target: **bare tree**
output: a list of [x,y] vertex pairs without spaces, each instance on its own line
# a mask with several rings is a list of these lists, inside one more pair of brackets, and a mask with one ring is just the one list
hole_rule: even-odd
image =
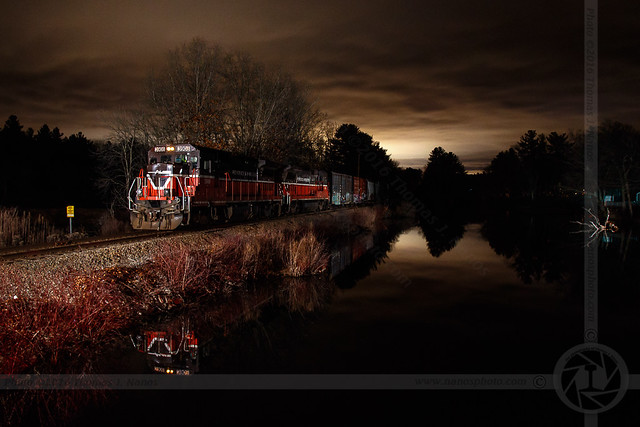
[[268,156],[273,160],[293,162],[300,161],[310,162],[318,157],[318,146],[322,144],[322,128],[325,117],[311,100],[310,91],[281,70],[271,71],[244,54],[235,55],[230,53],[227,57],[227,68],[225,74],[230,96],[227,118],[227,129],[231,147],[234,151],[257,157]]
[[224,73],[223,51],[218,46],[211,46],[201,39],[194,40],[170,52],[167,58],[166,66],[150,77],[148,84],[148,98],[152,109],[164,122],[164,133],[170,135],[175,142],[186,142],[218,147],[227,145],[227,139],[224,131],[225,117],[227,106],[226,83]]
[[[228,128],[235,150],[244,154],[259,157],[269,150],[277,147],[270,146],[269,141],[273,139],[279,118],[278,115],[283,108],[287,93],[289,89],[281,75],[268,73],[262,65],[255,62],[248,55],[229,55],[228,60],[228,70],[227,79],[231,94],[230,113],[228,117]],[[277,157],[278,150],[270,153]]]
[[102,147],[99,152],[101,169],[99,186],[102,190],[110,195],[111,204],[110,209],[126,207],[128,190],[133,180],[137,175],[139,170],[146,162],[146,151],[156,142],[156,138],[152,133],[154,117],[142,108],[127,110],[122,110],[111,114],[104,119],[110,129],[109,142]]
[[[139,144],[188,142],[196,145],[221,148],[256,157],[265,157],[275,161],[314,164],[322,157],[327,138],[323,129],[325,118],[312,100],[308,88],[280,70],[270,70],[246,54],[230,53],[197,38],[168,53],[166,63],[148,77],[147,106],[132,112],[116,114],[108,120],[112,133],[113,147],[122,163],[122,170],[131,171],[133,143]],[[134,179],[130,171],[122,180]]]
[[292,89],[286,102],[287,110],[283,112],[283,117],[284,133],[282,142],[286,149],[287,158],[293,161],[299,160],[310,164],[319,162],[322,151],[328,140],[326,132],[326,115],[320,111],[311,99],[309,88],[298,83],[291,81]]

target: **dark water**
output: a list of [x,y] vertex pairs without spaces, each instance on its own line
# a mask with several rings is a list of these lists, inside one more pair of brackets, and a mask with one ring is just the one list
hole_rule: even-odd
[[[566,217],[504,216],[479,223],[429,227],[394,225],[375,235],[355,235],[333,249],[329,273],[330,279],[294,279],[277,283],[264,283],[229,298],[225,303],[201,308],[142,327],[108,357],[100,368],[105,372],[152,373],[169,369],[196,374],[237,373],[312,374],[551,374],[561,354],[583,341],[583,237]],[[584,416],[564,406],[553,390],[507,391],[434,391],[424,390],[300,391],[182,391],[115,392],[105,402],[82,409],[77,424],[182,422],[196,417],[205,423],[244,424],[270,420],[300,424],[330,424],[541,425],[584,425]],[[614,348],[625,361],[631,373],[639,372],[639,351],[638,242],[632,232],[596,237],[600,262],[600,342]],[[619,406],[600,416],[600,425],[636,425],[640,419],[636,391],[629,391]],[[182,343],[185,336],[198,338],[196,349],[183,347],[169,358],[157,344],[148,345],[158,335]]]

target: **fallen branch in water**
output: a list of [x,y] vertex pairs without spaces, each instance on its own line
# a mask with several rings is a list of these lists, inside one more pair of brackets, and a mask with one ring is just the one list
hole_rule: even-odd
[[599,218],[590,210],[584,209],[588,214],[584,222],[578,221],[572,221],[572,223],[578,224],[584,226],[583,230],[578,231],[573,233],[586,233],[591,232],[589,239],[588,245],[601,233],[607,234],[608,231],[614,233],[619,229],[614,223],[610,221],[610,213],[607,208],[607,216],[604,224],[600,222]]

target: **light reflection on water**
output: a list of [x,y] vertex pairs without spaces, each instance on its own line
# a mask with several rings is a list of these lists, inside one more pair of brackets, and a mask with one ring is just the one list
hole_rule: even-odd
[[[351,287],[323,286],[332,282],[296,280],[270,293],[263,287],[229,304],[234,310],[210,307],[213,311],[205,316],[212,320],[213,334],[196,322],[191,323],[202,345],[200,373],[395,374],[550,374],[562,353],[583,340],[583,303],[580,292],[568,295],[561,281],[545,280],[546,274],[529,274],[535,279],[525,284],[522,274],[541,269],[559,270],[565,278],[567,260],[581,259],[582,247],[555,243],[544,235],[500,220],[501,236],[479,224],[465,225],[464,234],[451,249],[433,256],[420,228],[410,228],[385,243],[376,240],[374,248],[391,248],[385,256],[373,263],[353,263],[353,247],[337,248],[341,260],[350,267],[343,273],[357,278]],[[516,425],[571,425],[567,420],[583,425],[583,417],[560,404],[554,392],[432,392],[424,389],[411,394],[393,390],[389,392],[363,390],[355,400],[350,394],[295,390],[288,394],[266,390],[261,395],[224,391],[214,394],[163,391],[144,399],[123,399],[106,411],[91,416],[109,418],[121,413],[120,418],[129,420],[131,413],[149,414],[141,410],[165,402],[179,408],[201,407],[208,411],[206,423],[212,423],[220,413],[229,413],[230,425],[253,415],[264,419],[264,408],[273,408],[274,419],[282,420],[283,414],[293,414],[295,421],[317,419],[326,413],[334,421],[335,408],[355,412],[358,422],[368,415],[379,422],[379,413],[385,409],[391,415],[385,424],[396,425],[398,415],[409,409],[414,420],[435,414],[462,421],[450,425],[468,425],[505,419]],[[631,372],[636,372],[640,353],[631,346],[639,322],[638,315],[616,310],[620,320],[614,332],[602,328],[604,340],[624,357]],[[637,248],[622,252],[630,240],[616,234],[600,254],[608,272],[624,254],[637,264]],[[606,312],[607,300],[603,297],[601,308],[603,324],[612,314]],[[619,418],[625,419],[632,402]],[[639,299],[626,298],[632,306]],[[625,425],[623,421],[605,424]],[[558,266],[548,264],[557,260]]]
[[472,294],[481,294],[485,297],[493,294],[495,298],[504,299],[503,292],[514,291],[537,294],[552,292],[552,285],[543,282],[541,287],[532,288],[523,284],[506,258],[497,255],[480,233],[481,226],[477,223],[466,226],[465,235],[453,249],[435,258],[427,249],[425,239],[419,228],[411,228],[401,235],[385,261],[378,269],[375,274],[362,280],[355,289],[343,298],[359,299],[386,298],[397,297],[402,294],[412,295],[421,297],[427,305],[440,305],[462,300]]
[[[554,365],[558,356],[582,337],[582,298],[568,287],[567,259],[580,259],[582,248],[562,242],[553,242],[540,233],[524,230],[516,237],[512,228],[500,234],[482,224],[467,224],[450,249],[434,252],[420,227],[412,227],[381,240],[370,236],[355,236],[345,245],[334,250],[328,275],[333,281],[298,279],[271,289],[259,288],[254,291],[264,295],[246,295],[261,305],[242,302],[236,307],[245,307],[236,315],[219,306],[213,319],[226,318],[235,327],[220,333],[217,325],[197,329],[202,321],[192,321],[201,343],[207,343],[205,360],[200,366],[203,373],[351,373],[368,372],[389,373],[412,372],[520,372],[524,366],[546,372]],[[567,255],[565,260],[557,258],[558,248]],[[202,335],[205,330],[214,331],[208,336]],[[498,255],[496,249],[512,256]],[[553,235],[563,237],[554,230]]]

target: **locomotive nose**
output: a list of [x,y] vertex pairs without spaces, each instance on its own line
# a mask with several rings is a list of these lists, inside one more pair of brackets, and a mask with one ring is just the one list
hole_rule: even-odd
[[147,215],[135,212],[131,212],[130,219],[131,224],[134,230],[174,230],[183,222],[183,215],[177,213],[172,215],[159,217],[161,219],[151,218]]

